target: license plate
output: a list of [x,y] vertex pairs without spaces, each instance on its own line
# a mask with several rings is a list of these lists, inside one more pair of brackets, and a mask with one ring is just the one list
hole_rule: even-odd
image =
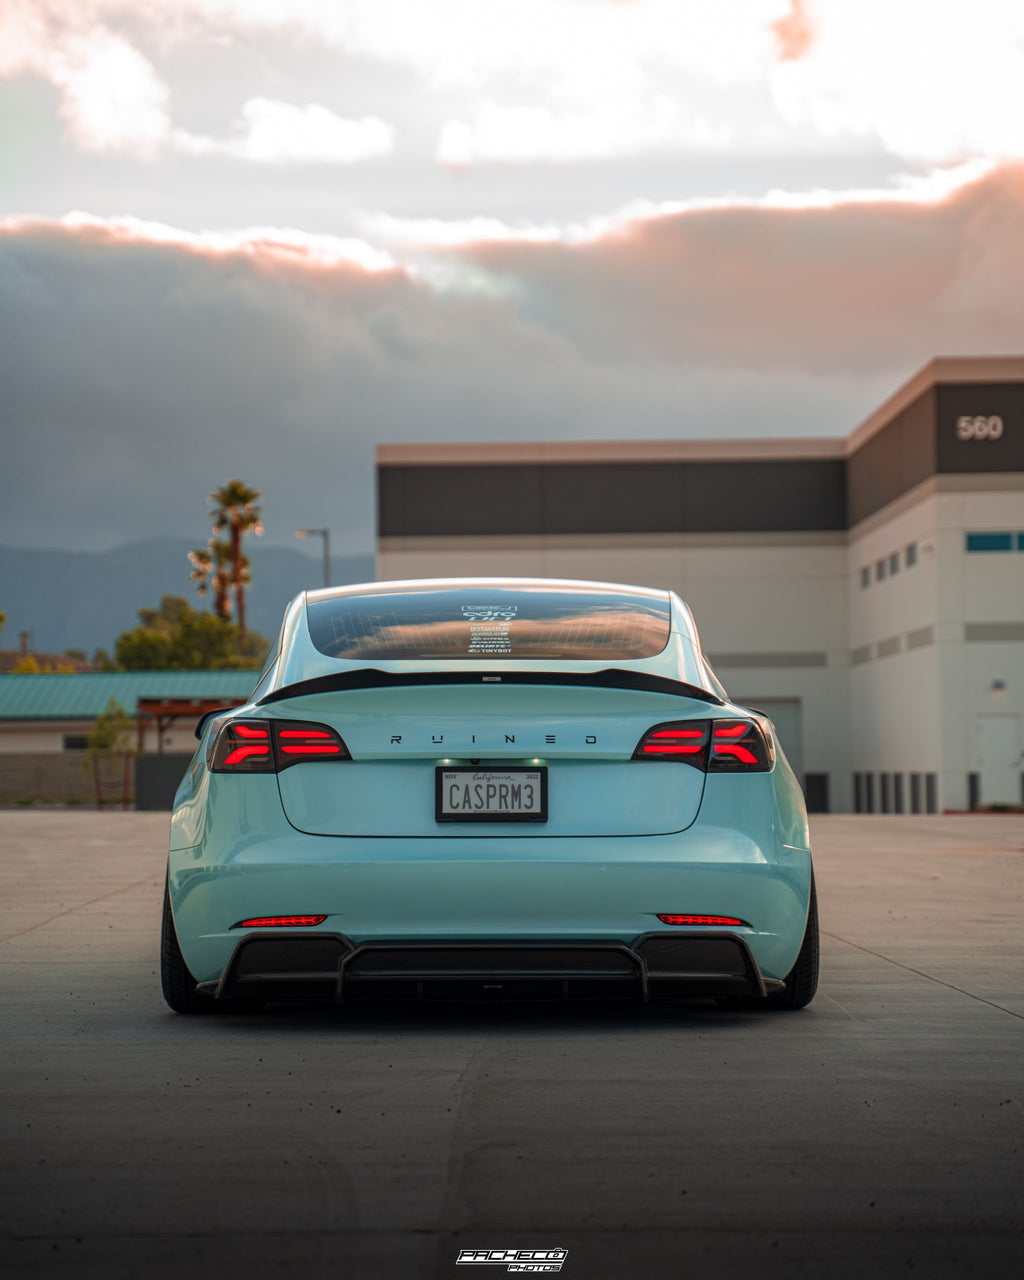
[[438,822],[518,822],[547,820],[547,768],[479,768],[471,767],[436,768],[435,817]]

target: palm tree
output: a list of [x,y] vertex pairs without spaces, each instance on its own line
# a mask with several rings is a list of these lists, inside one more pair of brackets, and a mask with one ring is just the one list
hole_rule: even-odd
[[[213,508],[209,513],[214,522],[213,529],[214,536],[227,531],[229,536],[230,562],[227,585],[234,590],[240,639],[243,643],[246,637],[244,592],[252,578],[247,569],[247,561],[241,550],[241,539],[250,531],[259,536],[263,531],[260,508],[256,504],[261,494],[236,479],[227,482],[208,496]],[[211,542],[211,550],[218,544]]]
[[[197,594],[202,597],[212,588],[214,599],[214,612],[217,617],[227,620],[231,614],[229,565],[233,556],[230,543],[212,538],[207,547],[188,552],[188,558],[191,565],[190,580],[197,583]],[[252,578],[248,571],[248,557],[242,556],[243,582],[246,587]]]
[[202,597],[206,595],[210,584],[210,578],[213,568],[213,559],[209,548],[192,549],[186,554],[192,568],[189,573],[190,581],[197,583],[197,594]]

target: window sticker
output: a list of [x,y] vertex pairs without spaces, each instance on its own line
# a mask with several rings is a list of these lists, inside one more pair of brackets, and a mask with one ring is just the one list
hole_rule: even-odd
[[515,619],[518,612],[518,605],[485,604],[461,604],[461,616],[469,625],[469,642],[467,650],[468,656],[508,657],[512,655],[512,641],[509,624]]

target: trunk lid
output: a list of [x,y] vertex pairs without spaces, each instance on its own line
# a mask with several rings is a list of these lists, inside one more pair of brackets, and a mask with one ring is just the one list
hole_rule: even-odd
[[[325,692],[278,700],[266,710],[275,718],[323,722],[342,734],[353,760],[306,762],[285,769],[278,779],[285,814],[292,825],[309,834],[425,838],[592,837],[656,835],[683,830],[695,821],[706,777],[700,770],[677,760],[632,760],[637,743],[652,725],[671,720],[706,719],[708,703],[661,692],[552,685],[424,685]],[[544,822],[518,820],[439,822],[435,814],[436,770],[463,766],[546,770],[548,817]]]

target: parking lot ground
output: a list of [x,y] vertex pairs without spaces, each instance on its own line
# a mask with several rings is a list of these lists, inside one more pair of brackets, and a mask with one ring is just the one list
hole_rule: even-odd
[[455,1266],[460,1248],[566,1248],[565,1280],[680,1277],[857,1280],[896,1277],[1008,1277],[1021,1272],[1024,1244],[1024,817],[821,817],[813,823],[823,936],[822,983],[814,1005],[798,1013],[732,1012],[706,1004],[659,1006],[394,1006],[345,1011],[275,1007],[258,1016],[178,1018],[162,1005],[156,963],[167,815],[118,813],[0,812],[0,1090],[0,1235],[7,1274],[94,1280],[271,1277],[493,1280],[505,1267]]

